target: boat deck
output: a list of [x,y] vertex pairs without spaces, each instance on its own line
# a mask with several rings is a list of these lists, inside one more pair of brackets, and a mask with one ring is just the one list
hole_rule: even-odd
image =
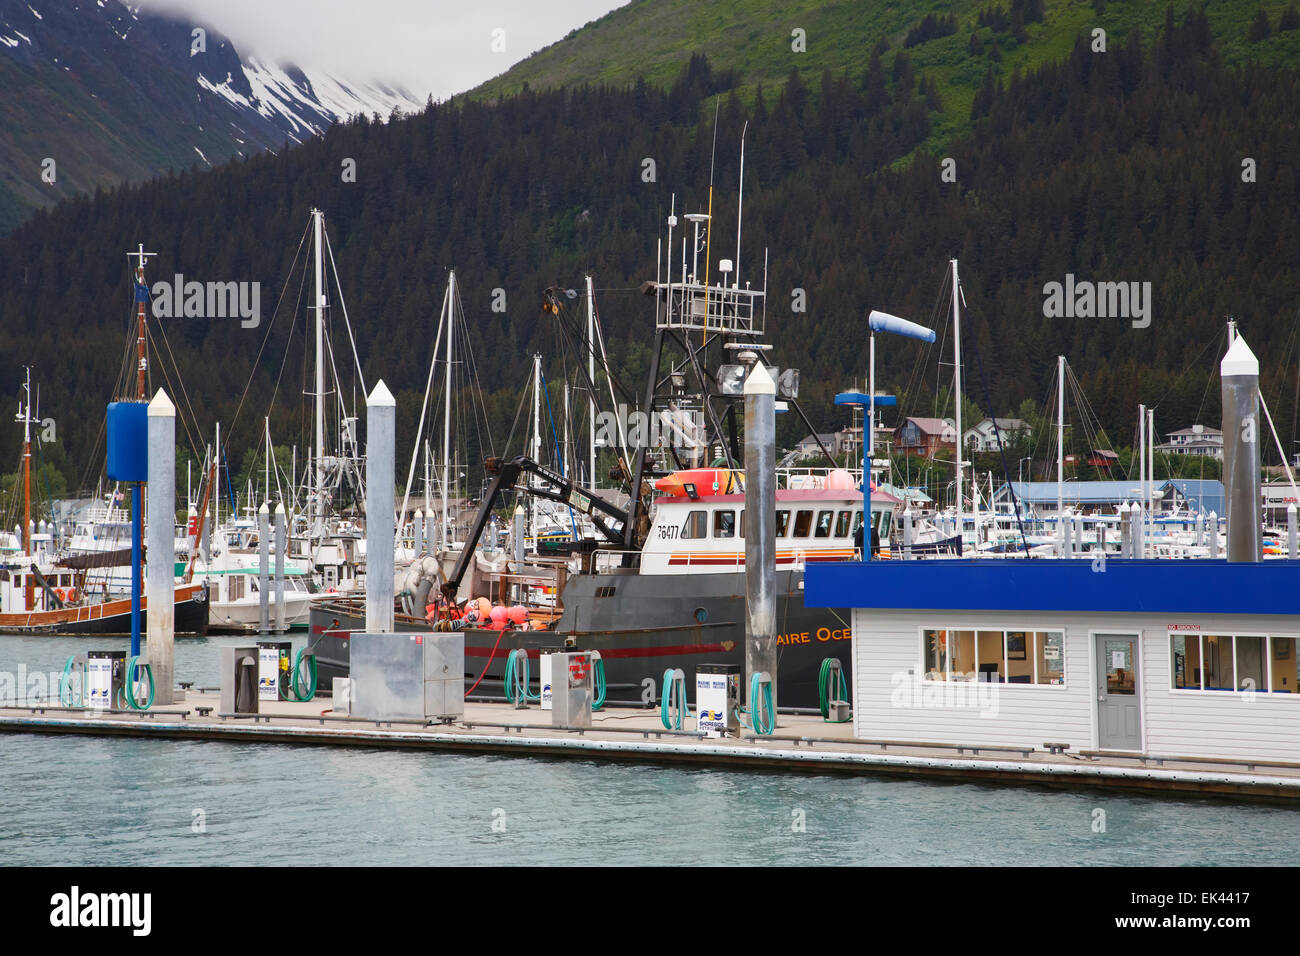
[[960,745],[911,741],[854,739],[850,723],[830,724],[816,716],[782,715],[772,737],[758,737],[743,728],[739,737],[705,739],[692,729],[665,730],[657,710],[610,708],[594,714],[591,728],[553,728],[550,713],[534,705],[523,711],[503,703],[467,702],[463,719],[451,724],[396,720],[380,721],[332,713],[329,701],[262,703],[260,714],[221,715],[219,693],[188,691],[183,701],[145,713],[114,711],[100,713],[36,701],[0,708],[0,733],[39,733],[380,748],[649,762],[658,764],[806,773],[892,774],[965,783],[1038,785],[1062,788],[1093,787],[1187,795],[1216,795],[1281,802],[1300,801],[1300,762],[1227,760],[1114,752],[1054,753],[1043,747]]

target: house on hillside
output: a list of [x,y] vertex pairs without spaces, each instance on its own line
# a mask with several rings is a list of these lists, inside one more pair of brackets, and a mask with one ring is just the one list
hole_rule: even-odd
[[1212,457],[1223,460],[1223,434],[1221,430],[1207,426],[1196,424],[1188,428],[1181,429],[1167,434],[1167,441],[1156,445],[1155,450],[1160,453]]
[[1028,425],[1023,420],[1014,418],[987,418],[965,431],[963,437],[963,445],[968,451],[981,452],[999,451],[1012,444],[1023,434],[1029,431]]
[[944,447],[953,447],[956,440],[955,423],[950,419],[908,417],[895,430],[895,449],[905,455],[932,458]]

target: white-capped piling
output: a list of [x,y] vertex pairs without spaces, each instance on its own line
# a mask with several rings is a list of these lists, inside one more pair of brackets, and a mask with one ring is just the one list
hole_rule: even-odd
[[366,630],[370,633],[385,633],[393,631],[395,588],[394,580],[395,514],[395,400],[381,378],[367,398],[367,432],[366,455],[367,464],[366,513]]
[[1205,522],[1203,514],[1198,511],[1195,516],[1194,537],[1194,545],[1201,548],[1205,543]]
[[1227,525],[1227,559],[1234,562],[1257,562],[1262,560],[1261,496],[1260,479],[1259,362],[1239,333],[1230,345],[1221,363],[1222,426],[1224,441],[1224,478]]
[[270,513],[267,503],[263,502],[258,511],[259,570],[258,586],[259,590],[259,633],[265,634],[269,632],[270,618],[270,575],[269,571],[270,541]]
[[284,504],[279,502],[274,512],[275,530],[274,584],[275,592],[275,630],[282,633],[287,629],[285,599],[285,581],[287,550],[287,522]]
[[1219,520],[1216,511],[1211,511],[1208,518],[1209,549],[1209,556],[1212,558],[1218,558],[1220,554]]
[[905,560],[910,560],[914,557],[913,552],[913,517],[910,506],[905,506],[903,514],[903,548]]
[[[746,677],[744,692],[748,696],[752,675],[765,672],[771,677],[773,717],[778,706],[776,624],[775,508],[775,382],[765,366],[757,362],[746,379],[744,391],[746,528],[745,533],[746,587]],[[757,713],[759,701],[747,701],[752,713]],[[864,547],[871,547],[868,527]]]
[[1288,557],[1293,560],[1300,556],[1298,548],[1297,506],[1293,503],[1288,505],[1287,512],[1287,527]]
[[414,530],[414,552],[417,557],[425,551],[425,543],[424,514],[422,509],[417,509],[415,513],[413,522]]
[[170,705],[174,701],[175,556],[175,408],[163,389],[159,389],[147,409],[148,468],[147,499],[147,559],[149,571],[146,584],[146,629],[147,653],[155,687],[154,703]]
[[1120,536],[1120,556],[1124,558],[1131,558],[1131,532],[1128,502],[1124,501],[1120,504],[1118,512]]

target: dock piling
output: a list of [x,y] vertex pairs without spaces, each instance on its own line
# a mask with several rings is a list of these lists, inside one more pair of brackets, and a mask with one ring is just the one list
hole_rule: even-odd
[[270,514],[267,503],[263,502],[258,513],[259,565],[259,633],[267,634],[270,624],[270,580]]
[[1261,494],[1260,475],[1259,362],[1241,335],[1237,333],[1221,362],[1222,426],[1224,441],[1224,480],[1227,523],[1227,559],[1234,562],[1257,562],[1262,560]]
[[394,627],[395,565],[395,400],[381,378],[367,398],[366,485],[366,630],[371,634],[392,632]]
[[[756,361],[744,384],[745,480],[747,526],[745,533],[746,620],[745,689],[750,687],[751,675],[763,672],[771,675],[772,711],[774,721],[778,705],[775,576],[775,382],[762,362]],[[870,510],[864,514],[865,529],[864,548],[870,550]],[[757,713],[760,701],[748,700],[751,715]],[[869,474],[864,479],[869,502]]]
[[286,514],[283,502],[276,505],[275,514],[275,629],[280,634],[287,630],[285,600],[285,579],[287,548],[287,527]]
[[149,569],[147,580],[146,627],[147,653],[155,687],[154,703],[160,705],[173,704],[175,603],[174,587],[175,571],[175,406],[161,387],[148,407],[147,549]]

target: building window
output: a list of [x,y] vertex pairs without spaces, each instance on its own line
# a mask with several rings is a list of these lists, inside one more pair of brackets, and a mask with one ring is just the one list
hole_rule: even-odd
[[1218,635],[1170,632],[1171,689],[1179,690],[1295,693],[1297,684],[1297,638],[1257,635]]
[[801,510],[797,512],[795,520],[794,537],[801,538],[807,538],[811,532],[813,514],[812,510]]
[[783,538],[787,536],[790,520],[790,510],[778,510],[776,517],[776,537]]
[[1064,686],[1064,632],[993,629],[964,630],[954,629],[927,629],[922,632],[923,667],[926,679],[934,681],[979,681],[996,683]]
[[681,535],[685,539],[701,539],[707,537],[707,516],[704,510],[694,510],[689,513],[684,524]]
[[714,513],[713,527],[714,537],[721,538],[731,538],[735,536],[735,512],[731,510],[719,510]]

